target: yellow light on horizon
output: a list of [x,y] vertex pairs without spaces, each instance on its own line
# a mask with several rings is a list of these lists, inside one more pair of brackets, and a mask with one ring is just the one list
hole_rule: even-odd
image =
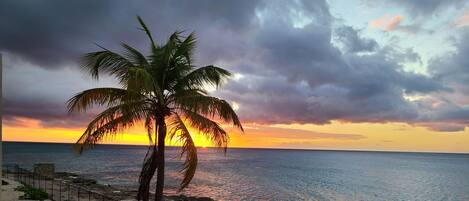
[[[371,150],[410,151],[460,152],[469,153],[469,129],[463,131],[448,133],[433,131],[421,126],[414,126],[403,123],[347,123],[334,121],[330,124],[323,125],[301,124],[267,125],[244,124],[245,131],[244,135],[232,127],[225,128],[230,135],[229,147],[285,148],[320,149],[338,149]],[[43,127],[35,121],[24,119],[20,125],[3,125],[4,141],[50,142],[73,143],[80,137],[85,128],[51,128]],[[102,144],[119,144],[148,145],[149,143],[147,135],[143,126],[138,125],[113,138],[106,140]],[[205,136],[194,129],[190,129],[191,135],[197,147],[205,148],[214,146]],[[362,135],[362,138],[354,139],[339,137],[332,137],[337,134],[350,135]],[[179,142],[174,140],[166,142],[168,146],[181,146]],[[322,133],[317,136],[313,133]]]

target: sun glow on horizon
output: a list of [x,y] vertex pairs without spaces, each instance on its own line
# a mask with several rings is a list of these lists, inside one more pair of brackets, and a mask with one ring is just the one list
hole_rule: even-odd
[[[260,148],[330,149],[406,151],[421,151],[469,153],[469,131],[464,131],[449,133],[431,131],[424,127],[414,126],[403,123],[346,123],[333,121],[331,124],[321,125],[306,124],[276,125],[269,126],[246,124],[244,134],[231,127],[225,127],[230,136],[229,147]],[[51,128],[43,127],[31,121],[24,120],[22,125],[3,125],[4,141],[46,142],[67,143],[75,143],[85,128]],[[141,126],[137,126],[104,141],[103,144],[117,144],[148,145],[149,143],[145,129]],[[197,147],[206,148],[215,146],[204,135],[191,129],[191,134]],[[177,140],[168,141],[167,146],[181,146]]]

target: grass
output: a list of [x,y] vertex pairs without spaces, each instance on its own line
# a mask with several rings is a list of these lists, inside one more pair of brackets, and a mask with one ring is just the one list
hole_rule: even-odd
[[29,185],[22,185],[24,186],[20,186],[15,189],[16,191],[20,191],[24,192],[24,195],[20,197],[20,199],[37,200],[41,200],[41,201],[45,200],[49,198],[49,195],[45,192],[41,190],[34,188]]

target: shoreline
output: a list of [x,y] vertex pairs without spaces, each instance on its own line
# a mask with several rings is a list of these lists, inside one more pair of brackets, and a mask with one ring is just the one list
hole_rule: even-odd
[[[4,192],[11,201],[15,197],[19,198],[23,193],[15,190],[16,187],[24,185],[28,185],[48,193],[52,198],[60,197],[59,200],[69,198],[76,199],[78,195],[83,200],[111,200],[132,201],[136,201],[137,190],[131,190],[121,187],[117,187],[100,183],[96,180],[87,178],[78,174],[66,172],[55,172],[53,176],[45,177],[29,172],[24,172],[6,171],[4,168],[4,180],[12,184],[17,184],[12,188]],[[207,197],[195,197],[182,194],[176,195],[164,195],[164,200],[171,201],[214,201],[214,199]],[[155,195],[150,192],[150,199]]]
[[[125,201],[135,200],[137,194],[137,190],[129,190],[122,187],[118,187],[112,186],[108,184],[101,184],[96,180],[87,178],[80,175],[74,173],[64,172],[58,172],[55,174],[55,178],[61,179],[83,187],[87,189],[104,195],[108,197],[119,200],[127,200]],[[174,201],[214,201],[214,199],[207,197],[200,197],[190,196],[182,194],[177,195],[164,195],[165,200]],[[150,192],[150,199],[155,195]]]

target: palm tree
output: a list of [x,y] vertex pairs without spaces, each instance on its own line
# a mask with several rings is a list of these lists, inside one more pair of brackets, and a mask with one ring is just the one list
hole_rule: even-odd
[[99,106],[107,108],[91,121],[82,135],[75,144],[79,153],[109,137],[113,136],[138,123],[143,121],[150,143],[139,178],[138,200],[148,200],[150,183],[153,176],[157,171],[155,200],[159,201],[163,199],[165,159],[165,139],[178,141],[181,145],[181,157],[186,156],[181,170],[183,178],[180,184],[180,190],[184,189],[190,182],[194,176],[197,164],[197,150],[188,128],[195,128],[218,147],[226,150],[229,139],[227,132],[217,122],[229,123],[243,131],[242,125],[235,112],[227,101],[209,95],[204,88],[210,85],[218,87],[231,75],[229,71],[211,65],[203,67],[194,67],[193,62],[193,56],[196,40],[193,32],[184,38],[181,32],[174,32],[165,44],[156,44],[148,28],[140,17],[137,17],[142,29],[148,37],[151,47],[150,54],[146,56],[134,48],[124,43],[122,45],[124,52],[120,54],[104,48],[102,51],[92,52],[85,55],[83,68],[90,73],[93,78],[98,79],[100,74],[107,74],[117,78],[122,88],[93,88],[77,94],[68,101],[69,112],[84,112],[94,106]]

